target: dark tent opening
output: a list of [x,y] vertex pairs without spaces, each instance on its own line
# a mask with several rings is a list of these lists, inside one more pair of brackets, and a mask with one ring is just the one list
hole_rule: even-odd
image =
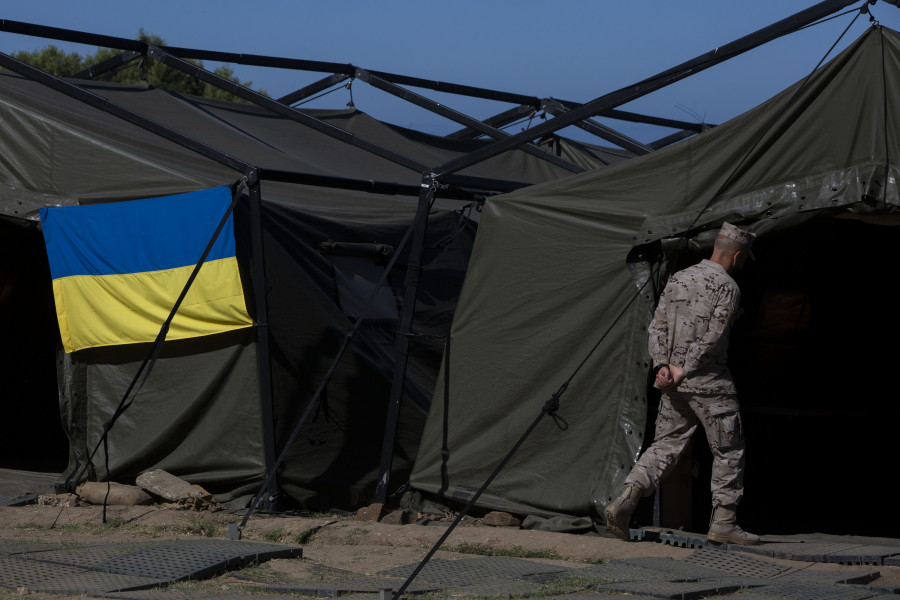
[[[900,328],[886,293],[889,258],[897,243],[897,220],[889,216],[862,220],[822,217],[784,232],[770,234],[756,245],[756,258],[737,278],[741,286],[744,312],[733,328],[729,358],[741,400],[747,443],[746,492],[739,517],[748,530],[778,535],[817,531],[835,534],[899,536],[900,526],[884,482],[891,471],[897,409],[891,362],[895,340],[900,339]],[[701,430],[692,442],[692,456],[679,467],[681,473],[669,486],[680,507],[666,507],[665,486],[662,492],[662,524],[702,531],[708,522],[711,502],[709,488],[711,456]],[[685,511],[682,497],[688,480],[693,501]],[[867,518],[843,518],[847,510],[864,510]],[[701,258],[683,252],[677,263]],[[647,434],[651,436],[655,414],[650,414]]]
[[3,383],[4,434],[0,438],[0,468],[60,473],[65,468],[68,444],[60,422],[55,365],[55,354],[59,336],[56,321],[49,268],[41,234],[37,229],[0,221],[0,341],[0,379]]

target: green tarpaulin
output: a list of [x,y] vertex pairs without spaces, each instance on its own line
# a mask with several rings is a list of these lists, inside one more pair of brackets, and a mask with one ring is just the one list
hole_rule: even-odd
[[[797,350],[796,362],[778,359],[771,347],[758,359],[759,371],[741,374],[748,421],[748,458],[758,515],[787,518],[782,506],[762,507],[764,493],[776,494],[776,481],[792,487],[807,471],[820,504],[833,485],[850,494],[849,477],[885,472],[890,445],[878,417],[893,410],[889,391],[871,369],[846,372],[832,381],[808,375],[809,357],[824,361],[811,335],[827,339],[841,321],[821,321],[835,293],[848,294],[843,319],[860,320],[859,307],[877,313],[885,331],[898,332],[883,287],[896,271],[892,258],[880,254],[900,240],[889,215],[900,205],[896,180],[900,155],[900,36],[894,31],[874,28],[810,77],[743,115],[683,143],[610,167],[526,188],[488,200],[451,330],[451,337],[412,476],[413,488],[446,501],[468,501],[537,416],[545,402],[577,371],[561,398],[558,424],[546,417],[478,501],[479,508],[547,516],[559,514],[600,518],[603,507],[615,494],[652,431],[644,426],[656,400],[648,381],[646,328],[668,272],[705,257],[719,226],[726,220],[757,233],[757,262],[744,279],[747,337],[762,345],[764,313],[786,312],[772,298],[797,299],[797,313],[784,329],[782,354]],[[863,363],[850,358],[858,352],[885,361],[890,345],[879,332],[846,326],[865,335],[857,348],[853,336],[827,347],[833,368]],[[805,444],[767,456],[761,449],[786,444],[801,431]],[[851,381],[867,403],[841,395]],[[836,440],[815,437],[857,428]],[[837,448],[859,448],[859,460],[842,453]],[[869,224],[832,218],[869,216]],[[812,322],[803,310],[802,299],[812,302]],[[830,425],[811,420],[831,414]],[[792,514],[800,522],[805,503]],[[855,410],[866,414],[850,425]]]

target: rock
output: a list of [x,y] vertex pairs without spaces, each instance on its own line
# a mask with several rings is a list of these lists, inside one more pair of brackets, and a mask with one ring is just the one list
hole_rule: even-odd
[[65,493],[63,494],[47,494],[39,495],[37,499],[37,505],[42,506],[76,506],[78,503],[78,498],[75,494],[69,493]]
[[82,501],[92,504],[101,505],[105,503],[109,505],[145,505],[153,503],[153,498],[139,487],[111,482],[86,482],[76,488],[76,493]]
[[157,469],[142,473],[136,480],[137,486],[170,502],[180,502],[202,497],[204,492],[186,481],[163,470]]
[[385,515],[381,520],[381,522],[386,524],[401,525],[408,525],[412,520],[412,513],[408,510],[395,510]]
[[199,485],[194,484],[191,486],[200,492],[200,496],[195,496],[178,501],[180,507],[186,508],[197,511],[210,510],[218,510],[221,508],[216,502],[212,494],[211,494]]
[[521,520],[509,513],[497,511],[493,511],[488,513],[482,518],[482,524],[497,527],[512,527],[519,528],[521,525]]
[[384,504],[379,503],[375,503],[359,509],[356,514],[356,520],[367,521],[379,521],[384,516],[385,512]]

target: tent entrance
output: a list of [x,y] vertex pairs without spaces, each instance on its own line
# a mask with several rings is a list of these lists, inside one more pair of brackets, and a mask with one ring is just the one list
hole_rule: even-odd
[[60,473],[66,467],[68,443],[61,425],[55,365],[59,342],[49,268],[41,234],[37,229],[0,221],[0,393],[6,426],[0,440],[0,468]]
[[[892,473],[898,409],[894,360],[900,327],[889,291],[894,272],[893,259],[900,237],[900,227],[890,225],[890,216],[868,221],[824,217],[760,239],[754,249],[758,260],[738,275],[745,311],[733,328],[729,360],[740,394],[748,448],[744,498],[739,515],[743,527],[762,535],[815,532],[900,537],[900,522],[888,488]],[[692,529],[702,531],[708,522],[710,510],[709,482],[711,455],[700,431],[692,446],[691,483]],[[847,511],[864,511],[867,517],[844,517]]]

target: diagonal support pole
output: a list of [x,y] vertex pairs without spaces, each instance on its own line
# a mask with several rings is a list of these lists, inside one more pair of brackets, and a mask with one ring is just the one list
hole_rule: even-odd
[[277,102],[287,105],[291,105],[302,100],[336,85],[350,78],[349,74],[335,73],[306,86],[282,97],[277,99]]
[[[638,155],[643,155],[652,152],[651,148],[638,141],[612,129],[592,119],[588,118],[575,123],[574,125],[590,133],[615,144]],[[551,99],[544,100],[544,109],[555,116],[563,115],[571,110],[564,106],[558,101]]]
[[799,29],[852,4],[856,4],[859,0],[827,0],[732,42],[636,83],[599,97],[565,114],[540,124],[524,132],[516,134],[434,168],[435,175],[440,178],[447,174],[454,173],[495,156],[526,142],[533,140],[646,95],[681,80]]
[[[383,79],[363,69],[357,69],[356,78],[369,84],[379,89],[432,112],[473,129],[493,139],[503,139],[511,136],[509,134],[439,103]],[[575,164],[535,146],[529,142],[521,145],[518,149],[550,162],[571,172],[576,173],[585,172],[585,168]]]
[[147,54],[151,58],[248,101],[338,140],[420,173],[430,171],[428,166],[415,160],[300,111],[277,101],[175,56],[158,47],[148,44]]
[[[535,114],[536,110],[532,105],[521,105],[508,110],[483,120],[484,124],[498,129],[516,121]],[[444,137],[450,139],[473,139],[478,137],[483,134],[474,128],[466,127],[446,135]]]
[[71,77],[77,79],[84,79],[91,80],[107,72],[111,71],[132,61],[141,56],[140,52],[126,51],[120,53],[115,56],[87,68],[72,75]]

